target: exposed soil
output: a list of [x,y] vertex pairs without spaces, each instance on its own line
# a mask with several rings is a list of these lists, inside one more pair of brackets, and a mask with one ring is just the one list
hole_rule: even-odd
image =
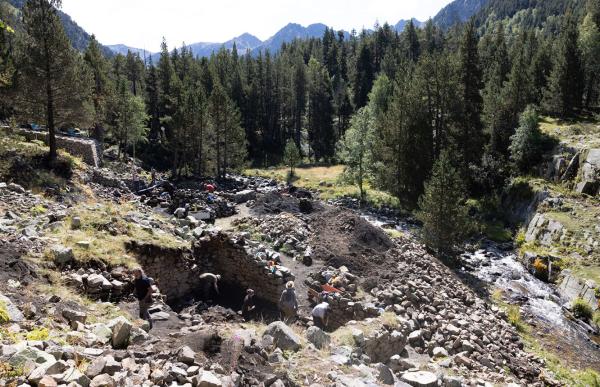
[[356,214],[346,209],[331,207],[311,215],[311,226],[314,231],[310,244],[313,248],[313,257],[337,268],[343,265],[349,268],[352,273],[364,276],[374,270],[379,270],[379,265],[387,261],[386,252],[393,247],[394,243],[383,230],[375,227]]
[[[270,192],[263,195],[259,195],[251,209],[251,214],[255,216],[266,215],[272,215],[284,212],[293,213],[301,213],[300,205],[300,201],[297,197],[287,194],[281,194],[277,192]],[[312,201],[312,212],[319,212],[325,208],[320,202]]]

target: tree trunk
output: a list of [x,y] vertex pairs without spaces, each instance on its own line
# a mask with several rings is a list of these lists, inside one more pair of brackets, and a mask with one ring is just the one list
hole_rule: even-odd
[[51,166],[57,158],[56,134],[55,130],[54,107],[54,96],[52,88],[50,55],[47,42],[44,42],[45,60],[46,84],[47,103],[46,110],[48,133],[48,139],[49,151],[48,160]]

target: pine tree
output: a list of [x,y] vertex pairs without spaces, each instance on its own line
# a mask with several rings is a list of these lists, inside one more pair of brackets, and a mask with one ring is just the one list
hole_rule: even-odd
[[160,110],[159,103],[160,95],[158,75],[156,68],[152,62],[152,58],[150,58],[150,63],[148,69],[148,75],[146,81],[145,95],[146,97],[146,105],[148,110],[150,131],[149,132],[149,138],[153,140],[160,138]]
[[92,83],[91,75],[81,57],[72,48],[56,10],[61,4],[61,0],[29,0],[23,8],[23,23],[26,34],[21,41],[20,55],[17,61],[16,101],[20,115],[29,120],[45,121],[48,129],[49,163],[53,163],[57,156],[56,135],[57,126],[76,122],[82,125],[87,125],[90,94]]
[[356,73],[353,84],[354,96],[354,105],[356,109],[358,109],[366,105],[368,101],[368,95],[371,89],[375,77],[374,74],[372,53],[368,45],[364,40],[361,43],[356,65]]
[[284,152],[284,160],[285,164],[290,168],[288,176],[288,182],[293,178],[295,173],[295,169],[300,162],[301,158],[300,152],[293,139],[289,139],[286,144]]
[[588,108],[597,103],[600,92],[600,27],[594,21],[594,17],[592,13],[588,13],[580,27],[579,40],[579,44],[582,56],[582,62],[584,71],[585,85],[584,93],[585,107]]
[[227,95],[223,87],[216,79],[213,90],[209,99],[209,120],[211,127],[210,149],[214,154],[216,176],[220,178],[224,178],[229,170],[235,170],[242,166],[246,155],[246,143],[244,130],[241,128],[239,111],[232,101]]
[[311,58],[308,67],[308,78],[309,82],[308,101],[308,126],[309,142],[316,162],[322,159],[329,160],[333,155],[336,140],[333,125],[333,99],[331,93],[331,85],[330,78],[326,70],[315,58]]
[[105,125],[108,117],[107,106],[113,96],[114,90],[114,85],[109,76],[110,66],[109,62],[104,57],[100,50],[100,45],[93,34],[84,55],[84,59],[92,73],[93,79],[92,99],[94,112],[93,117],[93,128],[92,137],[96,139],[101,149],[103,149],[105,133]]
[[510,154],[513,162],[518,172],[526,173],[534,166],[540,162],[542,155],[542,135],[539,126],[539,118],[536,111],[532,106],[528,106],[521,116],[519,122],[519,126],[511,137]]
[[483,151],[483,125],[481,119],[483,104],[481,93],[482,86],[482,75],[477,47],[478,41],[476,29],[472,19],[464,28],[459,50],[459,81],[460,99],[462,106],[460,113],[460,118],[454,136],[454,147],[459,153],[461,161],[461,172],[467,177],[469,165],[475,165],[480,162]]
[[431,168],[432,134],[422,96],[421,83],[409,81],[417,74],[408,66],[400,71],[394,85],[394,95],[389,104],[383,123],[374,123],[382,128],[381,137],[376,139],[376,145],[378,162],[374,166],[374,178],[377,185],[387,190],[400,199],[402,203],[408,207],[413,207],[416,203],[423,190],[423,183]]
[[444,150],[434,165],[431,176],[425,185],[424,193],[419,202],[420,211],[417,216],[423,223],[423,235],[425,243],[439,255],[444,255],[452,252],[454,246],[468,233],[470,226],[466,208],[463,203],[466,196],[464,184],[460,174],[453,166],[448,152]]
[[574,115],[577,109],[581,107],[582,99],[583,77],[578,46],[578,31],[573,16],[569,15],[565,18],[562,26],[560,36],[555,45],[555,52],[552,70],[548,82],[548,87],[544,94],[544,106],[547,112],[558,115],[562,117],[569,117]]
[[360,195],[361,201],[364,201],[366,197],[365,186],[365,180],[369,176],[371,167],[374,137],[373,122],[373,118],[368,105],[356,112],[351,121],[351,125],[338,145],[338,154],[345,166],[343,175],[346,180],[357,185]]
[[121,78],[117,83],[117,90],[111,103],[112,120],[111,121],[111,129],[112,137],[119,143],[119,153],[126,150],[128,146],[136,146],[138,143],[146,141],[147,130],[146,124],[148,117],[145,111],[145,105],[143,100],[139,97],[132,94],[128,86],[125,78]]

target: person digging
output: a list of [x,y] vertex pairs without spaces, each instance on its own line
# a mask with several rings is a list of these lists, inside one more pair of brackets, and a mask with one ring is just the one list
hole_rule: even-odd
[[312,313],[313,321],[314,325],[323,330],[327,328],[328,324],[329,310],[329,304],[326,302],[322,302],[313,307]]
[[152,329],[153,327],[152,319],[150,315],[149,310],[153,302],[152,297],[152,281],[145,275],[144,271],[140,268],[136,268],[133,272],[134,276],[134,281],[135,295],[138,300],[139,306],[139,317],[149,323],[149,329]]
[[282,293],[279,302],[279,307],[282,321],[288,324],[294,321],[297,314],[298,304],[293,281],[289,281],[286,285],[286,289]]
[[218,282],[221,278],[221,275],[210,273],[204,273],[199,276],[202,283],[203,295],[205,302],[209,302],[212,298],[213,292],[214,290],[215,295],[219,295]]
[[241,312],[243,317],[245,321],[249,321],[253,319],[255,309],[256,309],[254,297],[254,290],[250,289],[247,289],[245,298],[244,299]]

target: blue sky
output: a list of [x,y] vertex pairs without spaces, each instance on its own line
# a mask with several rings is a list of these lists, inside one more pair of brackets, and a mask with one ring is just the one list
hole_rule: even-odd
[[283,0],[167,0],[63,0],[63,11],[69,14],[81,26],[87,31],[95,34],[101,43],[106,44],[122,43],[134,47],[145,48],[151,51],[158,50],[163,35],[171,45],[179,45],[184,42],[188,44],[198,42],[222,42],[246,32],[252,33],[262,40],[267,39],[287,23],[292,22],[304,25],[321,22],[338,29],[352,30],[372,27],[375,22],[395,24],[399,20],[414,17],[423,21],[434,15],[451,0],[305,0],[301,1]]

